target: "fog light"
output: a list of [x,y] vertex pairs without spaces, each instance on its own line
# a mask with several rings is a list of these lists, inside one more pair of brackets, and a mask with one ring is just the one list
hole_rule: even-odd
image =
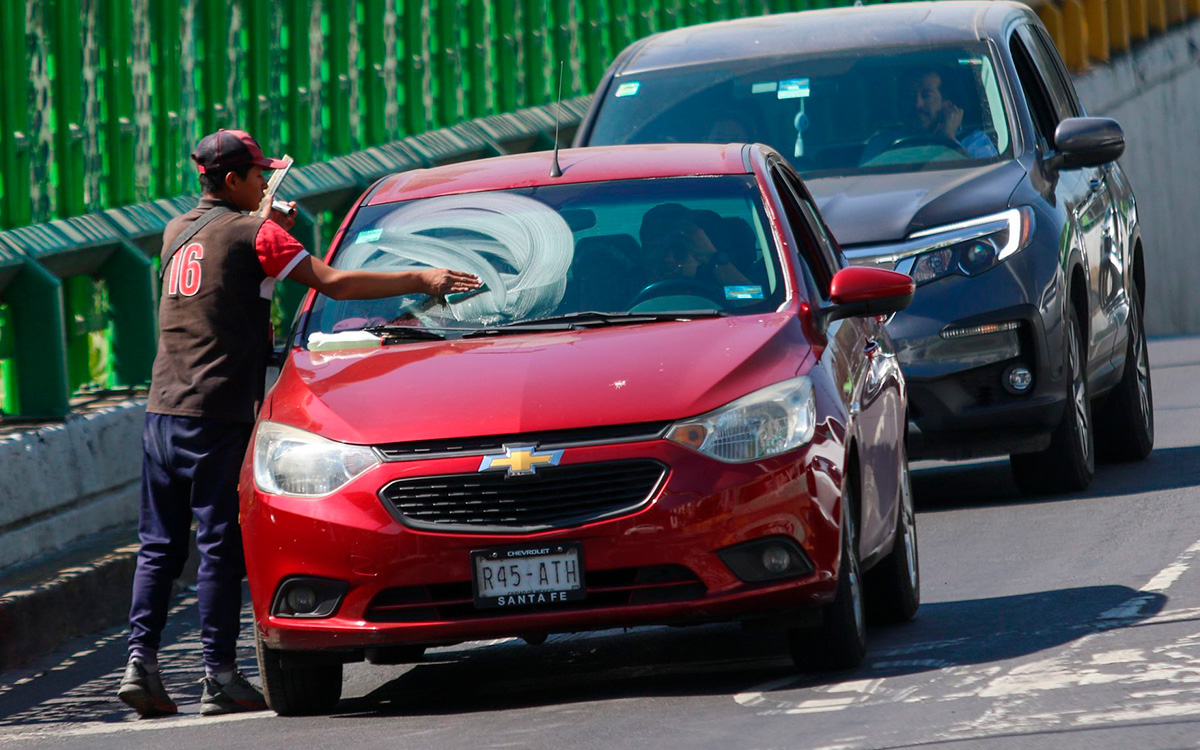
[[348,587],[347,582],[328,579],[309,577],[295,577],[284,580],[277,591],[272,604],[271,611],[274,616],[288,618],[322,618],[332,616],[337,610]]
[[287,595],[287,602],[292,611],[297,614],[306,614],[311,612],[316,607],[317,601],[317,597],[315,591],[310,587],[301,585],[292,588]]
[[791,563],[791,557],[789,551],[785,548],[781,546],[770,546],[763,551],[761,558],[762,565],[769,573],[779,574],[787,571]]
[[749,583],[763,582],[784,578],[807,576],[815,569],[806,554],[792,538],[781,536],[773,536],[744,543],[718,551],[718,555],[739,580]]
[[1026,393],[1031,389],[1033,382],[1033,374],[1026,366],[1019,364],[1008,367],[1003,376],[1003,382],[1006,389],[1011,393],[1019,395]]

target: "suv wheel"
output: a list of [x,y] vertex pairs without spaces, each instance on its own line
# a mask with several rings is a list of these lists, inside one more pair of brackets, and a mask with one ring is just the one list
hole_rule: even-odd
[[263,694],[269,707],[282,716],[321,714],[333,712],[340,700],[342,687],[343,664],[322,659],[317,655],[300,652],[280,651],[267,647],[256,631],[256,649],[259,669],[263,685]]
[[900,505],[892,551],[875,567],[868,573],[866,583],[867,611],[871,621],[881,623],[896,623],[908,621],[914,617],[920,604],[920,587],[916,519],[909,475],[907,457],[902,454]]
[[1145,459],[1153,449],[1154,435],[1153,399],[1150,366],[1140,297],[1135,286],[1131,291],[1128,348],[1122,379],[1097,414],[1097,450],[1102,459],[1117,461],[1133,461]]
[[1068,373],[1068,401],[1062,420],[1053,433],[1050,446],[1040,453],[1015,454],[1010,457],[1010,465],[1018,487],[1024,494],[1034,494],[1079,491],[1087,488],[1094,474],[1095,452],[1091,405],[1086,380],[1085,349],[1080,322],[1073,306],[1068,317],[1065,354]]
[[815,628],[790,628],[787,634],[792,658],[798,668],[824,671],[853,669],[860,665],[866,654],[866,624],[863,582],[857,552],[857,536],[852,508],[856,500],[848,477],[845,481],[846,489],[843,499],[842,549],[838,572],[838,583],[834,601],[822,607],[822,624]]

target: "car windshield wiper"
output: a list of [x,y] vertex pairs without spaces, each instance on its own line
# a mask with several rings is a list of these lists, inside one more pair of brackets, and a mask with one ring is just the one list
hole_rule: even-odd
[[728,313],[715,309],[707,310],[671,312],[622,313],[586,311],[513,322],[500,326],[507,329],[558,324],[568,324],[573,327],[584,327],[631,324],[671,321],[686,321],[698,318],[723,317]]
[[367,332],[385,339],[431,340],[445,340],[446,335],[430,329],[401,325],[377,325],[361,329]]

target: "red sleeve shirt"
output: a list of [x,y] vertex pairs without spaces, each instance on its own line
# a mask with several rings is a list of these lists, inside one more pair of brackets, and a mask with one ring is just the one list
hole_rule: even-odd
[[306,255],[304,247],[282,227],[273,221],[269,220],[263,223],[255,238],[255,250],[260,263],[265,273],[273,279],[284,279]]

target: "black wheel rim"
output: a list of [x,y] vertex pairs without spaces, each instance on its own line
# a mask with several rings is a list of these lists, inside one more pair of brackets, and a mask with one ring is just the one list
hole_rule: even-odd
[[1090,456],[1091,449],[1090,428],[1086,388],[1086,381],[1081,362],[1081,345],[1077,331],[1077,325],[1071,323],[1068,327],[1069,346],[1068,351],[1068,362],[1072,380],[1073,407],[1075,411],[1078,441],[1082,456],[1086,461]]
[[1147,345],[1142,330],[1140,311],[1135,307],[1133,311],[1133,324],[1130,329],[1133,340],[1140,415],[1144,425],[1148,428],[1150,424],[1152,407],[1150,400],[1150,369],[1148,359]]
[[901,542],[904,546],[906,570],[909,585],[914,592],[919,586],[919,570],[915,516],[915,512],[910,484],[909,469],[906,463],[903,469],[901,504]]

